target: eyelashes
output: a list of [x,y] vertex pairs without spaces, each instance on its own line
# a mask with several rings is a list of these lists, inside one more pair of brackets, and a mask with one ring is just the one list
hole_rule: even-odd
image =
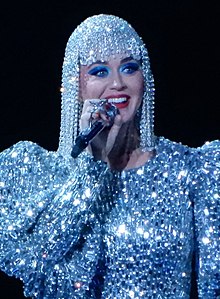
[[137,71],[138,71],[140,67],[138,63],[134,62],[128,62],[130,63],[126,63],[126,64],[121,66],[121,68],[120,68],[122,72],[128,74],[132,74]]
[[109,74],[110,70],[109,71],[108,67],[102,66],[97,66],[95,67],[90,70],[89,70],[88,74],[91,75],[99,77],[105,77]]
[[[98,77],[103,78],[107,77],[111,72],[111,68],[107,66],[103,65],[98,65],[89,70],[88,73],[90,75]],[[119,72],[126,75],[130,75],[134,73],[140,69],[140,67],[139,63],[135,62],[129,62],[124,64],[119,67]]]

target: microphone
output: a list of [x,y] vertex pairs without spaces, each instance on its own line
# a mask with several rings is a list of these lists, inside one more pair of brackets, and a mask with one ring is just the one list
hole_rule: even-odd
[[99,110],[107,115],[108,121],[101,119],[94,121],[91,126],[83,130],[77,137],[71,153],[72,158],[77,158],[80,153],[85,149],[95,136],[97,136],[106,126],[110,126],[113,124],[115,117],[119,112],[116,106],[106,101],[102,101],[100,108],[102,108]]

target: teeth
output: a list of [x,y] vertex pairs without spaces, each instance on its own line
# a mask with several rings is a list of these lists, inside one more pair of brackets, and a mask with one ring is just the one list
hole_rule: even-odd
[[117,104],[118,103],[122,103],[127,101],[127,98],[123,97],[121,98],[112,98],[108,99],[108,102],[111,103],[116,103]]

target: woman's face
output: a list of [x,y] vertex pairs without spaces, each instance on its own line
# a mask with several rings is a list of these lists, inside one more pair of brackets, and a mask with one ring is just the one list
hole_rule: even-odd
[[135,60],[131,57],[122,59],[118,55],[105,62],[96,61],[98,62],[88,66],[81,66],[80,73],[80,95],[83,101],[89,99],[108,99],[109,102],[113,102],[119,110],[124,123],[133,119],[139,106],[140,106],[143,94],[143,89],[144,83],[143,76],[139,61]]

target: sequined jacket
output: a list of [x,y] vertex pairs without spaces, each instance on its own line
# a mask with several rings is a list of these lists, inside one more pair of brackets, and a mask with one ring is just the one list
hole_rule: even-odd
[[220,159],[219,142],[215,141],[195,150],[162,138],[157,139],[156,156],[141,167],[131,170],[119,172],[110,170],[105,163],[97,161],[84,152],[76,159],[61,156],[56,152],[49,152],[38,145],[30,142],[20,142],[0,154],[0,268],[9,275],[20,278],[24,284],[24,293],[27,297],[49,299],[90,298],[119,299],[136,298],[174,299],[181,298],[188,299],[190,295],[192,260],[194,253],[196,258],[195,268],[197,279],[199,298],[206,299],[216,299],[220,293],[220,204],[219,185]]

